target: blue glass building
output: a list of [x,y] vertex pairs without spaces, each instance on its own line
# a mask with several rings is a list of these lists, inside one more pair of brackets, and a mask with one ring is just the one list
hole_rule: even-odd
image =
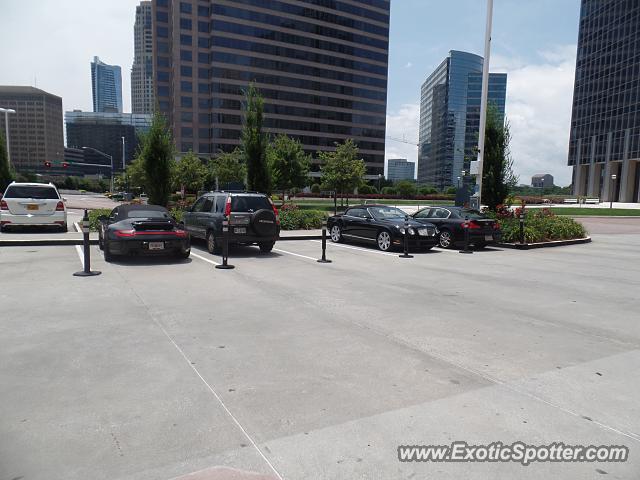
[[[421,97],[418,169],[418,182],[443,189],[457,184],[457,178],[463,170],[468,172],[470,161],[476,158],[476,148],[478,143],[483,57],[460,51],[450,51],[449,55],[427,79],[421,87]],[[489,74],[489,103],[496,107],[502,119],[504,120],[506,93],[507,74]]]
[[123,109],[122,98],[121,66],[105,64],[96,56],[91,64],[93,107],[93,112],[112,113],[122,113]]

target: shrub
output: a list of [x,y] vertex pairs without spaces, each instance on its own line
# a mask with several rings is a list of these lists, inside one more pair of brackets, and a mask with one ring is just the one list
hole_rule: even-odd
[[397,183],[396,188],[398,192],[401,197],[406,198],[410,198],[416,195],[417,191],[415,183],[411,181],[404,180]]
[[95,209],[89,211],[89,215],[90,231],[97,231],[99,223],[97,218],[102,215],[109,216],[111,212],[111,209]]
[[382,190],[382,194],[385,195],[398,195],[398,192],[396,188],[394,187],[383,187]]
[[376,193],[376,190],[371,186],[366,184],[358,188],[358,193],[360,194],[367,195]]
[[311,192],[315,194],[319,194],[321,191],[321,187],[318,183],[314,183],[311,187]]
[[445,191],[446,194],[455,195],[456,193],[456,187],[452,186],[448,188]]
[[425,195],[436,194],[439,192],[434,187],[428,186],[423,186],[418,189],[418,193],[421,195]]
[[170,214],[175,218],[178,223],[182,222],[184,210],[182,209],[177,208],[173,208],[170,210]]
[[279,212],[280,222],[282,230],[314,229],[321,228],[323,220],[326,220],[326,213],[319,210],[314,210],[300,209],[297,205],[291,204],[287,204],[282,207]]
[[[543,209],[538,211],[526,211],[524,232],[525,242],[532,243],[583,238],[587,236],[587,232],[582,224],[569,217],[557,216],[547,209]],[[502,240],[506,242],[520,242],[520,230],[518,214],[520,209],[517,209],[516,214],[509,217],[499,217],[502,231]]]

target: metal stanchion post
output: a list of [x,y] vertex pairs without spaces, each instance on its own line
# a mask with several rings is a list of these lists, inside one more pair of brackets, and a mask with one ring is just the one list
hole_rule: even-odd
[[317,260],[318,263],[332,263],[332,261],[327,259],[326,258],[326,230],[327,224],[326,220],[323,220],[322,227],[322,258]]
[[459,253],[467,254],[471,254],[474,252],[473,251],[469,249],[469,223],[468,214],[465,218],[463,225],[464,231],[464,245],[463,250],[460,250]]
[[524,226],[525,219],[525,215],[524,210],[520,213],[519,217],[520,233],[520,243],[523,244],[525,243]]
[[409,230],[408,232],[409,228],[408,216],[405,216],[404,227],[404,237],[403,248],[404,250],[402,255],[399,255],[400,258],[413,258],[413,256],[408,253],[409,249],[408,240]]
[[222,265],[216,265],[215,268],[218,269],[235,269],[234,265],[228,264],[228,250],[229,244],[228,240],[229,232],[229,221],[227,217],[224,217],[223,222],[223,261]]
[[99,271],[91,271],[90,260],[90,251],[89,228],[89,221],[88,210],[84,209],[84,215],[82,221],[83,242],[84,250],[84,267],[83,271],[76,272],[72,275],[82,277],[91,276],[96,276],[102,273]]

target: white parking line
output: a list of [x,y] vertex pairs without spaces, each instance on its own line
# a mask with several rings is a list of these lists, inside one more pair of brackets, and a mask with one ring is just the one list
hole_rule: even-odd
[[[398,255],[391,253],[368,249],[352,246],[341,244],[327,242],[327,245],[349,249],[357,250],[365,252],[395,257],[399,256]],[[312,242],[321,243],[321,240],[308,240]]]
[[221,264],[214,261],[197,254],[193,252],[193,249],[191,252],[191,256],[193,256],[204,261],[214,265],[219,265]]
[[81,246],[79,245],[75,245],[76,250],[80,259],[81,264],[83,269],[84,269],[84,252]]
[[77,232],[81,232],[82,231],[80,226],[78,222],[76,222],[74,223],[74,227],[75,227]]
[[284,250],[274,248],[273,251],[275,251],[303,258],[315,261],[317,261],[317,258],[315,258],[299,254],[291,252]]

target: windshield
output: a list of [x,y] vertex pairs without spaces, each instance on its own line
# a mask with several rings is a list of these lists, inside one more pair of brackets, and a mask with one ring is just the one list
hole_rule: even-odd
[[263,196],[232,196],[232,211],[239,212],[254,212],[263,209],[267,209],[271,210],[271,206],[267,198]]
[[6,190],[5,198],[21,198],[44,199],[59,199],[59,196],[55,188],[46,186],[11,186]]
[[485,219],[486,217],[485,215],[480,212],[476,210],[468,209],[462,209],[457,212],[461,219],[467,217],[474,220],[481,219]]
[[403,211],[397,208],[393,207],[369,207],[369,210],[374,217],[375,218],[380,220],[389,219],[404,219],[407,214]]
[[168,212],[164,211],[154,210],[130,210],[127,214],[127,218],[150,218],[167,219],[171,218]]

